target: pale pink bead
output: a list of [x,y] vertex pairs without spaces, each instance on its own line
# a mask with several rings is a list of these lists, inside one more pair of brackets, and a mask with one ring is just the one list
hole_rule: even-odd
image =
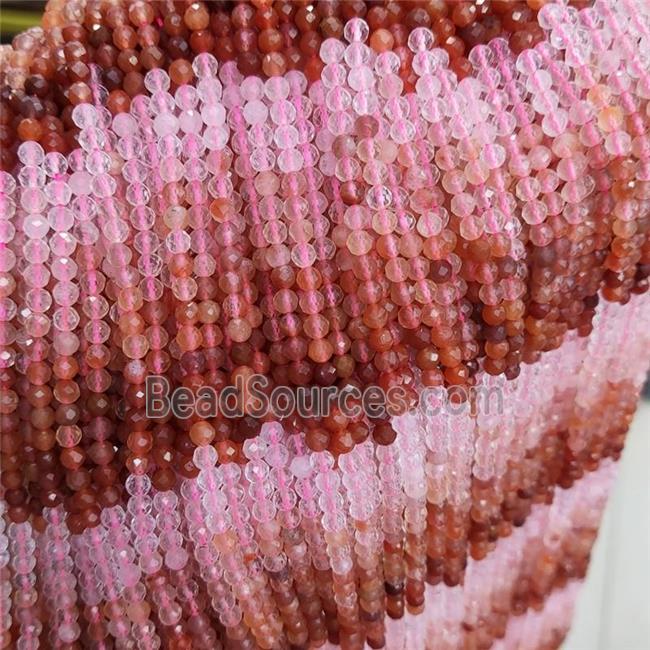
[[454,214],[460,217],[466,217],[470,215],[476,206],[476,201],[472,195],[465,192],[456,194],[452,199],[451,204],[451,209]]
[[608,135],[605,140],[605,147],[608,152],[609,153],[614,156],[625,156],[629,154],[632,146],[632,140],[630,135],[623,131],[616,131]]
[[460,226],[460,233],[463,238],[470,241],[478,239],[484,233],[484,222],[482,218],[475,215],[469,215],[462,219]]

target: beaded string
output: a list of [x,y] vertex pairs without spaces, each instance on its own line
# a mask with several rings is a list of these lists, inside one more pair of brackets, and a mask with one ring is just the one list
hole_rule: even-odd
[[[132,77],[133,96],[113,94],[120,82],[107,65],[80,65],[65,119],[71,151],[57,154],[31,117],[15,117],[25,88],[30,112],[51,92],[13,67],[7,121],[26,142],[1,160],[15,175],[2,174],[0,253],[3,469],[9,586],[19,646],[93,639],[101,645],[272,647],[330,641],[349,648],[390,644],[396,632],[387,618],[407,618],[401,642],[420,647],[440,623],[447,643],[486,645],[500,634],[522,634],[508,619],[542,603],[561,603],[560,579],[582,579],[614,459],[618,458],[647,363],[647,257],[647,26],[645,9],[626,2],[609,9],[598,1],[592,10],[550,4],[539,11],[535,35],[491,39],[459,58],[460,36],[437,42],[447,23],[391,30],[395,50],[374,51],[390,38],[355,15],[330,41],[309,36],[310,69],[264,78],[241,73],[256,55],[225,64],[206,53]],[[504,413],[356,418],[337,411],[313,421],[295,416],[279,422],[171,416],[147,423],[143,387],[147,373],[165,374],[176,387],[221,386],[259,370],[281,385],[403,386],[412,404],[424,386],[499,388],[508,404]],[[154,15],[139,6],[109,10],[116,47],[131,51],[134,37],[147,41],[146,63],[163,62],[165,45],[151,45]],[[63,12],[61,55],[73,59],[87,46],[76,43],[83,17],[98,10],[79,5]],[[21,37],[25,60],[44,53],[43,31]],[[211,36],[210,12],[197,2],[187,19]],[[43,584],[56,593],[60,580],[62,609],[52,592],[35,608],[27,607]],[[529,615],[531,639],[545,640],[546,619]],[[49,544],[58,556],[49,574],[41,550]],[[519,40],[543,38],[534,48],[518,53]],[[312,21],[317,10],[302,8],[297,23]],[[84,606],[75,608],[70,585],[74,580]],[[239,8],[235,20],[247,22],[250,8]],[[38,548],[36,565],[24,562]],[[264,48],[277,36],[264,33]]]

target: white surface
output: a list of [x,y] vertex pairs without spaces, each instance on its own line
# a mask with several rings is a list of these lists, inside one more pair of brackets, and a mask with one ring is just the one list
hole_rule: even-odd
[[572,629],[562,650],[650,650],[650,403],[646,401],[639,408],[629,434],[614,488],[608,503],[600,532],[594,548],[586,582],[579,597]]

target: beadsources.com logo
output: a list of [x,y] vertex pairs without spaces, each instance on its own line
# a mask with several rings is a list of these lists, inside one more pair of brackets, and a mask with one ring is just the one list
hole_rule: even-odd
[[353,385],[342,388],[331,386],[271,386],[267,376],[254,374],[247,378],[238,377],[235,383],[219,389],[208,385],[195,390],[182,386],[172,389],[167,377],[155,375],[147,377],[145,385],[147,417],[154,419],[173,416],[182,420],[196,416],[205,419],[219,415],[229,418],[248,416],[261,419],[271,416],[280,420],[295,414],[303,418],[326,417],[336,411],[352,419],[365,415],[372,420],[397,416],[415,408],[430,417],[443,413],[456,414],[465,412],[491,414],[503,413],[503,395],[500,386],[459,387],[452,393],[441,387],[425,387],[420,391],[416,405],[412,403],[409,392],[402,386],[394,386],[387,389],[374,385],[361,388]]

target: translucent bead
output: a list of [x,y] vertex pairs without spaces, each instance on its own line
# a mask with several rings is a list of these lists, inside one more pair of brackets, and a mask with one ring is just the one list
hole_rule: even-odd
[[93,127],[98,124],[99,118],[96,108],[90,104],[79,104],[73,108],[71,117],[76,126],[81,129],[85,129],[89,127]]
[[625,156],[629,154],[631,150],[632,141],[631,137],[627,132],[621,131],[617,131],[609,134],[605,140],[605,147],[608,153],[614,156]]
[[274,123],[278,125],[288,124],[295,121],[297,113],[295,105],[290,101],[284,99],[273,102],[270,108],[270,116]]
[[348,83],[351,88],[358,91],[366,90],[373,87],[375,82],[374,76],[370,67],[364,65],[353,68],[348,75]]
[[380,53],[375,60],[374,65],[375,72],[381,77],[388,75],[396,74],[400,68],[400,59],[393,51]]
[[215,126],[206,128],[203,135],[204,142],[207,148],[212,151],[223,149],[227,144],[230,135],[228,129],[223,126]]
[[332,63],[325,66],[321,74],[321,80],[324,87],[330,88],[340,87],[345,85],[347,77],[347,71],[344,65]]
[[202,52],[195,57],[192,63],[192,68],[195,74],[198,79],[213,78],[217,76],[219,66],[216,58],[211,54],[206,52]]
[[366,115],[374,115],[379,109],[379,99],[374,91],[369,90],[363,92],[357,93],[352,100],[352,107],[356,114],[361,116]]
[[412,30],[408,37],[407,44],[410,50],[415,53],[432,49],[435,42],[435,38],[433,33],[430,29],[423,27],[419,27],[413,30]]
[[137,123],[133,116],[128,113],[119,113],[114,116],[112,123],[112,129],[115,134],[122,137],[127,137],[135,134],[138,127]]
[[328,38],[323,41],[321,45],[319,54],[321,59],[325,64],[336,63],[340,62],[342,60],[345,49],[345,45],[338,39],[334,38]]
[[344,29],[344,37],[349,43],[358,42],[364,43],[369,38],[369,28],[367,23],[363,19],[357,18],[352,18],[346,22]]
[[272,102],[276,102],[287,98],[293,85],[295,92],[303,93],[306,87],[306,79],[302,73],[298,71],[290,71],[284,78],[280,76],[272,77],[266,80],[264,84],[264,95]]
[[0,194],[11,194],[15,191],[16,187],[16,183],[14,177],[8,173],[4,171],[0,171]]
[[171,84],[169,76],[165,70],[161,68],[156,68],[147,72],[144,78],[144,83],[146,88],[150,93],[165,92],[169,90]]
[[148,494],[151,488],[151,481],[147,475],[136,475],[132,474],[125,480],[125,490],[131,495],[139,497]]
[[43,162],[44,156],[44,151],[41,145],[34,141],[25,141],[19,146],[17,152],[18,158],[22,164],[27,165],[39,166]]
[[24,166],[18,174],[18,178],[19,182],[22,187],[29,187],[33,188],[38,187],[42,188],[45,184],[45,173],[40,167],[28,166]]
[[203,121],[207,126],[219,126],[224,124],[226,119],[226,112],[224,106],[217,103],[202,106],[200,114]]
[[298,268],[309,268],[314,264],[317,258],[317,254],[315,248],[310,244],[298,244],[291,249],[291,260]]
[[304,160],[302,154],[296,149],[287,148],[280,153],[277,159],[278,165],[281,171],[285,173],[298,172],[303,168]]
[[266,451],[264,457],[269,466],[275,468],[281,467],[287,465],[290,455],[288,449],[284,445],[278,444],[272,444]]
[[556,109],[552,113],[545,115],[542,121],[542,128],[545,134],[550,137],[554,137],[561,134],[567,127],[569,120],[568,113],[563,109]]
[[193,86],[187,85],[182,85],[177,88],[174,94],[174,99],[176,104],[180,109],[185,111],[195,109],[199,102],[199,98],[197,90]]
[[454,195],[451,201],[451,211],[456,215],[460,217],[465,217],[470,215],[476,206],[476,202],[474,198],[471,194],[464,192]]
[[374,241],[371,235],[364,231],[355,231],[350,234],[347,239],[347,244],[348,248],[353,255],[362,256],[368,254],[372,248]]
[[534,225],[542,223],[546,217],[548,211],[546,205],[540,201],[531,201],[523,205],[522,212],[522,217],[527,224]]
[[173,135],[178,131],[179,127],[178,119],[172,113],[159,113],[154,119],[154,128],[158,136]]
[[79,427],[75,425],[69,426],[58,426],[56,433],[56,438],[57,442],[61,447],[70,448],[77,446],[81,442],[82,436],[82,432]]
[[250,163],[253,169],[258,172],[272,170],[274,167],[276,159],[275,155],[271,149],[267,148],[256,148],[251,151],[250,156]]
[[260,124],[266,121],[268,113],[268,110],[266,106],[262,101],[255,99],[246,103],[243,111],[244,117],[249,124]]
[[205,106],[215,104],[220,102],[222,98],[223,87],[221,83],[217,78],[207,77],[200,80],[197,85],[197,90],[199,97]]
[[178,119],[180,129],[185,133],[189,134],[200,133],[202,126],[202,119],[198,112],[194,110],[186,110],[181,113]]
[[346,49],[344,53],[344,59],[348,66],[352,68],[365,65],[371,65],[374,55],[372,50],[368,46],[361,42],[352,42]]
[[[33,239],[40,239],[44,237],[50,229],[48,221],[44,218],[35,214],[30,214],[23,220],[23,232],[29,237]],[[34,205],[31,202],[30,205]]]
[[[439,95],[441,90],[441,85],[439,80],[431,74],[423,74],[416,83],[416,93],[425,100],[432,99]],[[387,95],[386,82],[386,76],[382,81],[382,93],[385,96],[393,96],[394,93]],[[429,121],[439,121],[435,119],[429,119]],[[439,103],[434,103],[434,106],[439,106]],[[430,113],[433,109],[429,109]]]
[[506,160],[506,152],[503,146],[496,144],[489,144],[484,147],[481,152],[481,159],[489,169],[497,169],[503,166]]
[[366,201],[369,207],[374,209],[387,208],[392,204],[393,199],[393,195],[391,191],[387,186],[378,185],[369,189],[366,195]]
[[468,215],[460,222],[460,233],[463,238],[469,241],[477,240],[484,232],[484,223],[483,219],[478,217],[475,215]]
[[80,132],[78,136],[78,142],[82,149],[89,152],[95,149],[102,149],[106,147],[106,133],[101,129],[93,127],[87,127]]
[[[20,202],[23,209],[32,215],[43,212],[48,204],[44,192],[38,188],[24,188],[21,192]],[[36,224],[36,221],[43,222],[45,221],[37,217],[29,218]],[[38,237],[43,235],[29,235],[33,237]]]
[[424,237],[431,237],[439,235],[447,224],[450,217],[444,208],[439,208],[439,209],[423,213],[418,220],[416,227],[418,232]]

